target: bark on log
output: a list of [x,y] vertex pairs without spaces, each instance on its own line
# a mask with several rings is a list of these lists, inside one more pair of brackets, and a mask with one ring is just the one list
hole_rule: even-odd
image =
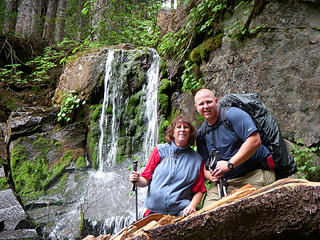
[[[320,183],[297,179],[282,179],[267,187],[259,189],[248,188],[234,193],[207,207],[185,218],[171,218],[170,223],[165,225],[159,224],[163,219],[159,220],[156,226],[150,229],[140,230],[125,236],[120,234],[111,239],[163,239],[167,240],[174,239],[230,239],[234,240],[239,239],[243,240],[290,239],[320,239]],[[241,194],[246,196],[239,198]]]

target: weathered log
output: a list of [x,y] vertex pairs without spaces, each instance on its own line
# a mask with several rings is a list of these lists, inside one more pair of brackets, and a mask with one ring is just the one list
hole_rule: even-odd
[[[199,211],[185,218],[174,217],[170,216],[169,224],[161,224],[164,218],[168,218],[168,216],[164,216],[158,220],[154,227],[150,229],[144,229],[135,227],[135,231],[127,232],[130,226],[112,239],[163,239],[167,240],[174,239],[239,239],[244,240],[277,239],[320,239],[320,183],[297,179],[282,179],[267,187],[259,189],[255,189],[248,186],[237,191]],[[143,219],[145,227],[149,220]],[[133,224],[138,225],[138,222]]]

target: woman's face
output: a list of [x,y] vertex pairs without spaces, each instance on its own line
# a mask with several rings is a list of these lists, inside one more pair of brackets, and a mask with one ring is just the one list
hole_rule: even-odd
[[178,147],[182,147],[187,146],[190,135],[190,129],[189,125],[183,122],[178,122],[175,127],[174,129],[173,136],[173,140],[176,146]]

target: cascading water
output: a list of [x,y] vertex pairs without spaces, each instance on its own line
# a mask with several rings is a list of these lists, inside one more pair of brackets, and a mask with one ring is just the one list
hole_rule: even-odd
[[[98,208],[103,209],[112,209],[109,214],[101,215],[101,219],[105,220],[104,224],[101,228],[105,234],[118,232],[122,228],[134,221],[135,205],[132,197],[125,197],[128,192],[130,192],[132,184],[128,181],[129,177],[128,165],[132,162],[119,165],[115,165],[117,149],[117,139],[119,135],[121,110],[124,102],[121,93],[121,86],[125,84],[119,76],[117,70],[114,65],[124,64],[126,58],[121,51],[110,50],[106,62],[105,89],[100,124],[100,128],[101,134],[99,142],[99,170],[91,174],[91,180],[93,185],[105,190],[99,193],[99,197],[105,196],[102,198],[108,200],[103,204],[99,204]],[[144,105],[145,112],[143,114],[147,124],[143,142],[142,156],[144,156],[143,162],[145,162],[154,146],[157,132],[157,94],[160,58],[155,50],[150,49],[152,54],[152,62],[147,72],[147,81],[142,90],[145,96]],[[112,117],[110,120],[105,113],[106,108],[111,105],[112,107]],[[106,138],[104,129],[110,128],[111,135]],[[139,208],[141,213],[144,192],[140,197],[140,204]]]
[[157,95],[159,70],[159,66],[160,58],[156,51],[152,49],[152,54],[153,52],[154,59],[147,73],[147,79],[148,83],[146,88],[146,102],[145,119],[147,119],[147,129],[144,142],[143,147],[145,154],[145,159],[148,159],[150,153],[153,147],[155,146],[156,142],[158,129],[157,128],[158,124],[157,123]]
[[[114,234],[135,220],[135,196],[128,196],[132,189],[132,185],[129,181],[129,166],[133,163],[129,159],[119,164],[115,164],[117,156],[118,147],[117,143],[120,132],[121,117],[128,102],[123,96],[123,92],[122,88],[126,80],[121,74],[120,68],[130,64],[128,61],[128,51],[120,50],[109,50],[106,61],[106,67],[104,83],[104,97],[102,106],[99,126],[100,130],[99,151],[98,149],[99,169],[96,171],[89,171],[84,189],[78,191],[83,194],[73,206],[73,210],[68,213],[68,220],[76,218],[79,219],[80,211],[88,222],[91,234]],[[150,65],[146,74],[146,80],[142,87],[140,104],[143,111],[139,114],[144,118],[145,126],[144,136],[141,140],[141,149],[137,149],[137,155],[140,163],[146,163],[157,138],[157,94],[159,71],[159,65],[160,59],[156,51],[152,49],[148,49]],[[142,214],[144,197],[147,189],[139,189],[138,195],[139,201],[138,207],[140,217]],[[55,228],[50,237],[53,239],[59,239],[59,228]],[[71,233],[67,238],[71,240],[74,236]],[[63,238],[68,234],[64,231]],[[138,49],[142,53],[146,52]]]

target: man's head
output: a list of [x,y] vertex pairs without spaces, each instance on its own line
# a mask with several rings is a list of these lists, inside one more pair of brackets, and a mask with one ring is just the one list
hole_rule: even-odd
[[219,112],[218,106],[217,104],[218,100],[214,95],[212,91],[208,89],[201,89],[196,93],[195,98],[195,107],[198,112],[203,116],[210,126],[211,125],[212,125],[217,121]]

